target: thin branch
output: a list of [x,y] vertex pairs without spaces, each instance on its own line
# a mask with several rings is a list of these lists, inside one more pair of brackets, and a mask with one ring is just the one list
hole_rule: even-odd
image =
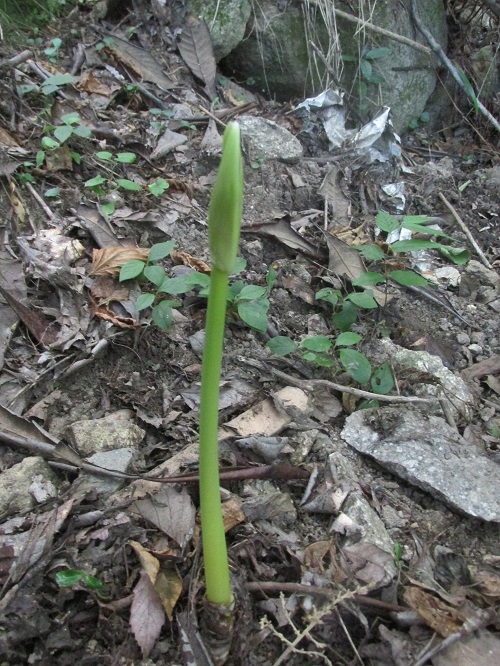
[[439,43],[437,42],[432,34],[422,22],[418,14],[417,4],[417,0],[412,0],[411,4],[413,19],[417,27],[427,40],[435,54],[439,57],[454,79],[459,87],[481,112],[500,133],[500,124],[495,118],[474,95],[473,97],[470,91],[460,76],[456,68],[444,52]]
[[479,257],[484,266],[490,269],[494,268],[493,267],[488,260],[475,240],[468,228],[463,221],[456,210],[451,203],[447,200],[445,196],[440,192],[439,197],[443,202],[452,214],[454,218],[462,230],[465,234],[467,238]]
[[328,389],[350,394],[363,398],[395,403],[435,403],[439,402],[439,398],[422,398],[414,396],[405,396],[397,395],[393,396],[387,395],[380,395],[352,387],[346,386],[332,382],[328,380],[312,379],[298,379],[271,367],[270,371],[277,377],[287,382],[304,390],[314,390],[315,387],[324,387]]

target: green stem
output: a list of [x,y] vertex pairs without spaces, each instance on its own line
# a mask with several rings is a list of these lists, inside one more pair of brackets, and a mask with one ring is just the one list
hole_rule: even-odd
[[199,456],[200,470],[199,484],[203,550],[204,554],[205,575],[208,601],[217,604],[231,604],[231,592],[228,559],[221,505],[220,492],[218,446],[218,417],[219,391],[229,273],[213,267],[211,277],[208,302],[202,371],[200,415],[200,452]]

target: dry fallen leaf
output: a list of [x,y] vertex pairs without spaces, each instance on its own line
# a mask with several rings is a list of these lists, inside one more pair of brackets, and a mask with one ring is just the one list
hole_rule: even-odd
[[133,591],[133,598],[130,615],[130,624],[132,632],[141,649],[144,658],[147,658],[154,646],[161,632],[165,619],[165,611],[162,602],[149,577],[145,572],[142,572],[139,580]]
[[440,635],[446,637],[459,631],[467,617],[463,612],[432,595],[420,588],[411,586],[404,589],[404,599],[413,610],[417,612],[427,625]]
[[203,261],[193,256],[186,252],[178,250],[173,250],[170,255],[171,259],[177,264],[181,264],[192,268],[202,273],[210,274],[211,270],[209,266]]
[[154,586],[160,567],[160,564],[157,558],[152,555],[149,551],[136,541],[130,540],[129,543],[132,547],[140,559],[141,565],[144,571],[149,577]]
[[148,258],[149,249],[126,246],[112,246],[99,249],[94,249],[93,254],[93,258],[91,274],[95,276],[102,275],[113,276],[118,275],[122,266],[132,260],[138,260],[146,262]]
[[165,611],[170,621],[173,621],[173,611],[178,600],[182,592],[183,586],[182,579],[173,565],[164,565],[162,569],[158,574],[155,585],[155,589],[161,599]]

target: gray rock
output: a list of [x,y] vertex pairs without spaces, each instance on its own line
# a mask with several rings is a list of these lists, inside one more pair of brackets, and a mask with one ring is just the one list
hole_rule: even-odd
[[[435,397],[446,400],[450,409],[457,415],[470,419],[472,406],[474,405],[474,396],[465,381],[444,366],[440,358],[423,351],[415,351],[406,349],[395,344],[386,337],[378,341],[374,341],[366,350],[370,357],[375,359],[379,362],[390,361],[394,368],[397,376],[399,370],[413,370],[430,375],[434,378],[434,383],[415,383],[412,387],[412,394],[422,397]],[[437,402],[435,409],[440,414],[442,409]]]
[[302,156],[302,147],[299,141],[287,130],[281,127],[272,121],[247,115],[238,118],[238,124],[240,125],[242,140],[244,146],[250,160],[264,160],[275,159],[287,162],[297,162]]
[[456,339],[459,344],[467,346],[471,341],[471,339],[467,333],[463,332],[459,332],[456,337]]
[[466,441],[440,417],[426,415],[417,410],[399,406],[356,412],[348,417],[342,435],[345,441],[358,452],[368,455],[395,474],[431,494],[451,507],[470,516],[487,521],[500,522],[500,496],[498,492],[500,481],[500,466],[480,450]]
[[290,525],[297,520],[297,513],[292,500],[289,494],[280,491],[269,481],[264,481],[258,480],[246,482],[244,492],[249,496],[243,499],[241,507],[246,517],[249,521],[260,520],[268,520],[277,525],[282,526]]
[[76,422],[68,426],[67,433],[68,438],[76,450],[84,457],[100,452],[127,447],[134,449],[141,442],[146,432],[130,421],[131,413],[126,409],[103,418]]
[[[106,469],[121,472],[126,472],[130,464],[134,454],[134,449],[130,448],[121,448],[97,453],[87,459],[87,461],[93,464]],[[81,488],[86,489],[86,488],[93,489],[102,494],[109,494],[120,488],[123,483],[122,479],[89,474],[85,473]]]
[[462,273],[462,279],[467,278],[476,279],[481,286],[494,287],[498,286],[500,283],[500,277],[496,271],[488,268],[478,261],[474,260],[470,260]]
[[18,513],[23,513],[30,510],[38,503],[46,500],[51,497],[57,496],[57,489],[59,485],[59,480],[46,461],[42,457],[30,456],[0,474],[0,515],[7,512]]
[[[328,31],[317,7],[311,3],[307,37],[304,27],[304,6],[300,2],[287,3],[285,10],[280,10],[274,0],[260,0],[254,7],[254,13],[248,25],[244,40],[222,61],[222,66],[240,80],[253,79],[259,90],[270,96],[284,99],[308,97],[328,88],[325,67],[308,46],[308,39],[312,39],[326,53],[328,44],[334,43],[337,37]],[[436,84],[436,59],[400,42],[383,37],[374,41],[372,33],[361,31],[363,41],[360,45],[359,27],[353,23],[337,16],[338,38],[342,55],[355,57],[354,63],[345,63],[340,85],[355,95],[358,89],[356,84],[359,65],[358,54],[364,45],[369,48],[375,45],[391,48],[391,53],[385,57],[367,62],[382,83],[371,83],[362,78],[367,90],[360,99],[363,112],[388,105],[393,110],[395,131],[406,130],[411,120],[418,120]],[[415,28],[406,6],[395,0],[387,0],[382,3],[374,3],[369,19],[372,24],[427,45],[424,39]],[[447,37],[446,18],[442,0],[421,0],[418,4],[421,19],[441,45],[445,46]],[[335,7],[353,15],[351,7],[337,1]]]
[[251,6],[249,0],[223,0],[219,3],[206,2],[206,0],[188,0],[185,4],[187,11],[205,20],[210,31],[215,57],[217,61],[230,53],[243,39],[246,27],[251,14]]

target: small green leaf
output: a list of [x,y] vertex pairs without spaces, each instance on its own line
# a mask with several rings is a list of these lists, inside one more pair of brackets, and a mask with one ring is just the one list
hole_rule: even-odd
[[376,73],[372,73],[370,77],[368,78],[367,76],[367,80],[371,83],[376,84],[380,84],[384,83],[384,78],[380,75]]
[[375,245],[363,245],[355,247],[365,259],[372,262],[381,261],[385,257],[383,250],[379,246]]
[[148,262],[155,262],[168,256],[169,256],[175,246],[176,242],[172,240],[165,242],[156,244],[152,246],[149,252],[148,257]]
[[353,286],[361,287],[374,285],[386,282],[385,281],[385,277],[381,274],[376,272],[367,272],[362,274],[353,280],[352,283]]
[[36,166],[38,167],[42,166],[42,165],[45,160],[46,153],[42,150],[41,150],[37,152],[35,162],[36,160]]
[[56,573],[55,578],[56,582],[59,587],[66,587],[74,585],[79,583],[86,575],[84,572],[76,570],[67,569]]
[[115,204],[111,202],[101,204],[101,208],[100,206],[102,212],[107,218],[111,216],[115,211]]
[[46,136],[42,138],[41,143],[42,148],[51,150],[54,149],[59,148],[60,146],[59,142],[58,142],[52,138],[47,136]]
[[89,180],[84,183],[84,186],[90,188],[99,186],[106,182],[106,179],[101,176],[97,176]]
[[318,366],[323,367],[332,367],[336,364],[335,363],[334,359],[326,354],[322,353],[316,353],[315,356],[314,361]]
[[427,218],[421,218],[419,222],[414,220],[418,219],[417,216],[404,216],[402,222],[402,227],[418,233],[439,237],[445,237],[454,240],[454,239],[444,232],[439,229],[433,229],[421,223]]
[[132,260],[123,265],[120,271],[119,280],[120,282],[138,277],[143,271],[146,265],[145,263],[139,260]]
[[303,358],[305,360],[311,362],[316,362],[317,358],[317,354],[313,352],[309,351],[309,352],[304,353]]
[[142,190],[142,186],[134,181],[132,181],[128,179],[117,179],[116,182],[118,186],[125,190],[130,191],[140,191]]
[[267,315],[269,308],[269,301],[263,297],[258,300],[248,301],[240,301],[237,308],[239,317],[250,327],[262,333],[266,333],[268,322]]
[[315,295],[315,300],[324,300],[334,306],[338,303],[338,301],[341,296],[341,292],[330,288],[321,288]]
[[55,138],[62,144],[73,134],[73,128],[69,125],[62,125],[55,128],[54,133]]
[[369,81],[370,81],[373,72],[372,65],[368,60],[362,59],[361,58],[360,65],[360,70],[363,76]]
[[327,351],[331,348],[332,344],[331,340],[326,336],[319,336],[312,336],[301,341],[300,346],[311,351],[316,352],[323,352]]
[[70,151],[70,155],[74,162],[79,165],[81,162],[81,155],[78,153],[74,151]]
[[104,588],[104,584],[97,578],[93,576],[89,575],[85,575],[83,581],[86,587],[87,587],[98,592],[98,591],[102,591]]
[[266,280],[267,288],[268,292],[271,292],[277,281],[277,272],[271,264],[266,275]]
[[336,338],[335,343],[335,347],[346,346],[351,346],[357,344],[363,337],[357,333],[348,331],[342,333]]
[[361,292],[352,292],[346,296],[346,300],[349,300],[355,304],[355,305],[364,309],[374,309],[378,307],[377,303],[374,299],[371,291],[368,289]]
[[108,161],[112,159],[113,156],[111,152],[107,151],[100,151],[96,153],[96,157],[97,157],[102,160]]
[[396,282],[404,286],[425,286],[429,284],[427,280],[422,276],[413,271],[397,270],[389,273],[389,277]]
[[385,212],[385,211],[380,210],[377,215],[375,221],[376,226],[383,231],[389,234],[400,227],[400,224],[396,217]]
[[116,155],[115,161],[119,163],[127,164],[131,164],[135,162],[137,158],[136,154],[132,152],[121,152]]
[[155,265],[149,265],[144,268],[144,276],[157,287],[160,287],[165,280],[166,276],[164,269],[162,267]]
[[463,71],[455,64],[455,67],[463,84],[466,93],[473,103],[476,114],[477,114],[479,109],[477,97],[473,88],[469,80]]
[[451,261],[455,264],[459,265],[463,265],[467,263],[470,258],[470,254],[468,250],[463,248],[456,248],[442,245],[438,248],[441,254]]
[[152,309],[152,319],[155,324],[162,330],[166,330],[170,327],[173,322],[173,311],[171,306],[168,301],[162,301]]
[[358,411],[366,409],[375,409],[379,408],[380,404],[378,400],[372,399],[368,400],[362,400],[357,407],[357,411]]
[[392,371],[389,363],[386,362],[376,370],[374,372],[371,378],[371,384],[372,392],[381,395],[387,395],[394,388],[394,380]]
[[61,120],[64,124],[68,125],[72,125],[76,124],[80,122],[80,117],[78,113],[76,112],[70,112],[72,113],[68,113],[61,116]]
[[342,309],[337,313],[332,316],[332,322],[335,327],[341,331],[348,331],[357,319],[358,314],[358,310],[356,306],[349,301],[345,301],[342,305]]
[[396,253],[413,252],[422,250],[427,249],[440,249],[440,244],[430,240],[411,239],[409,240],[396,241],[390,245],[391,250]]
[[266,294],[266,288],[256,285],[245,285],[238,294],[237,299],[238,301],[249,300],[255,300],[260,298]]
[[155,299],[155,295],[150,293],[142,293],[137,299],[136,305],[138,312],[149,307],[152,305]]
[[49,189],[45,191],[44,196],[48,198],[57,197],[60,195],[60,189],[59,187],[55,187]]
[[57,90],[61,86],[73,83],[77,81],[77,78],[69,74],[63,74],[61,75],[55,75],[50,77],[43,82],[42,86],[42,90],[46,95]]
[[286,336],[279,336],[270,339],[265,345],[270,349],[272,353],[278,356],[285,356],[297,350],[298,346],[293,340]]
[[247,260],[240,256],[237,256],[233,265],[233,267],[230,273],[232,275],[237,275],[242,272],[246,268],[247,264]]
[[73,128],[73,133],[77,136],[81,138],[89,138],[93,136],[91,129],[84,125],[79,125]]
[[157,178],[157,179],[148,185],[148,190],[155,196],[161,196],[169,187],[169,183],[165,179],[161,178]]
[[340,362],[348,374],[356,381],[361,384],[364,384],[369,381],[372,372],[370,363],[365,355],[353,349],[340,349],[339,354]]
[[372,60],[383,58],[389,56],[391,53],[391,49],[387,47],[381,47],[375,48],[370,50],[363,55],[363,59]]
[[172,294],[173,295],[185,293],[192,290],[196,286],[206,287],[209,283],[210,279],[209,276],[196,272],[195,272],[173,278],[166,278],[159,288],[159,292]]

